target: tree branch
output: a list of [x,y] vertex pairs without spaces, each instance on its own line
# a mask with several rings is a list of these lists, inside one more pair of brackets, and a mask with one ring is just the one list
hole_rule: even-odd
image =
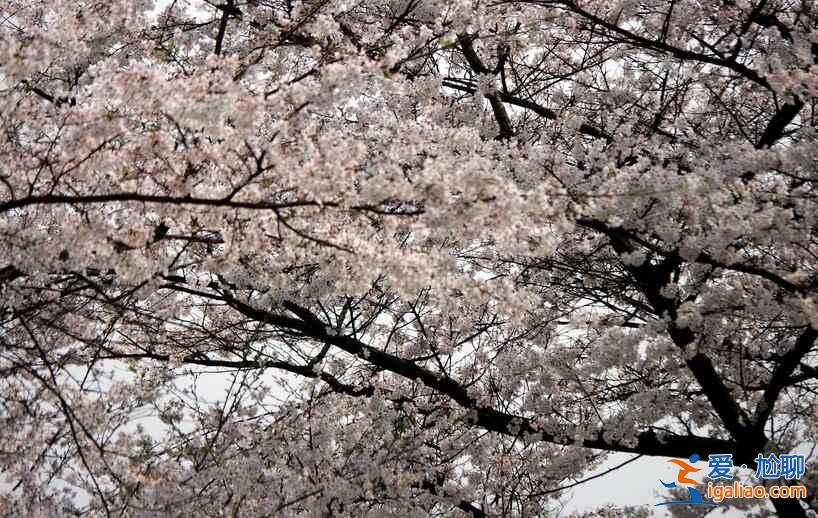
[[299,319],[259,309],[233,298],[226,293],[216,295],[171,284],[162,287],[225,302],[243,315],[256,321],[297,332],[307,338],[330,344],[349,354],[360,358],[378,368],[421,383],[452,400],[462,408],[471,411],[470,424],[483,429],[511,436],[538,440],[564,446],[573,446],[657,456],[689,456],[694,453],[705,454],[722,452],[733,453],[735,457],[750,461],[750,454],[742,450],[733,441],[690,435],[659,435],[653,430],[641,431],[634,442],[606,440],[604,431],[595,432],[590,438],[576,439],[569,430],[559,434],[546,432],[537,428],[531,419],[498,411],[481,405],[467,393],[467,389],[453,379],[428,370],[411,361],[393,355],[367,345],[350,336],[328,334],[327,329],[320,319],[306,308],[292,302],[284,302],[283,306],[289,311],[297,315]]
[[786,353],[780,357],[766,388],[753,416],[753,424],[757,431],[761,432],[773,410],[782,390],[790,384],[790,377],[802,360],[812,349],[818,336],[818,331],[808,326],[797,338],[793,347]]

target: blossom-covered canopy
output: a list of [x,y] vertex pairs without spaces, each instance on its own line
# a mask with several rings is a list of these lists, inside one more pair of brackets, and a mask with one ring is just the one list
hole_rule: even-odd
[[[547,0],[513,1],[453,0],[4,0],[0,16],[0,513],[13,516],[543,516],[554,511],[564,490],[613,453],[668,457],[722,454],[750,467],[757,453],[805,453],[808,498],[759,501],[783,517],[807,516],[817,510],[814,448],[818,431],[818,134],[818,7],[810,0]],[[631,516],[646,509],[600,509]]]

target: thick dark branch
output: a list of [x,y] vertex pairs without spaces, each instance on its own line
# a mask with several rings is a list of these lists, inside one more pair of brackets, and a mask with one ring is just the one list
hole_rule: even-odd
[[[333,391],[353,396],[371,396],[374,392],[374,387],[370,386],[362,387],[357,387],[342,382],[329,373],[314,370],[313,366],[302,366],[280,361],[264,360],[259,361],[249,360],[226,360],[209,358],[204,356],[196,356],[190,355],[182,358],[181,363],[206,367],[219,367],[238,370],[259,369],[278,369],[308,378],[319,378],[330,386]],[[171,360],[170,355],[147,353],[124,353],[108,352],[110,353],[98,355],[98,359],[121,360],[133,359],[142,360],[153,360],[167,362]]]
[[[720,269],[748,274],[760,277],[771,282],[784,290],[795,294],[804,295],[809,288],[808,286],[800,286],[786,279],[777,273],[755,266],[743,263],[737,263],[727,264],[716,259],[705,252],[701,252],[692,262],[709,265]],[[624,239],[627,242],[633,241],[666,258],[682,261],[678,250],[665,250],[651,244],[630,231],[620,228],[614,228],[601,221],[584,218],[576,221],[579,225],[605,234],[610,237],[614,235],[619,236],[620,241]]]
[[[488,94],[486,96],[492,108],[496,120],[500,129],[499,139],[508,139],[514,136],[514,130],[509,116],[505,107],[496,94]],[[489,74],[490,70],[483,64],[473,46],[473,37],[466,35],[459,35],[458,40],[464,56],[469,65],[474,72],[480,74]]]
[[23,272],[11,265],[0,268],[0,288],[7,282],[11,282],[18,278],[23,276]]
[[801,374],[793,376],[789,381],[787,385],[791,385],[805,381],[814,379],[818,380],[818,369],[805,363],[801,362],[799,365],[799,369],[801,370]]
[[703,252],[696,257],[695,262],[706,264],[726,270],[745,273],[757,276],[765,279],[771,282],[787,291],[798,294],[804,293],[805,289],[775,273],[768,270],[750,265],[740,263],[730,264],[729,265],[719,261],[707,254]]
[[620,36],[626,41],[640,48],[652,50],[669,55],[681,60],[688,60],[715,65],[729,69],[767,89],[771,88],[769,82],[754,70],[733,59],[729,59],[714,55],[705,54],[674,46],[661,39],[650,39],[635,33],[606,20],[584,9],[571,0],[530,0],[526,3],[542,5],[559,5],[613,34]]
[[792,32],[790,28],[773,14],[766,13],[762,15],[760,12],[751,17],[750,21],[764,28],[775,27],[777,28],[784,39],[792,43]]
[[[682,265],[682,259],[676,254],[668,254],[661,263],[655,264],[648,262],[638,266],[626,266],[638,286],[657,314],[668,316],[671,320],[667,331],[676,346],[686,355],[689,348],[695,346],[696,335],[690,329],[679,327],[675,322],[678,315],[676,301],[662,296],[662,290],[670,281],[672,272]],[[731,396],[729,391],[712,362],[705,354],[697,351],[694,355],[686,357],[685,361],[688,368],[702,388],[705,395],[731,435],[737,441],[746,435],[749,418],[743,410]],[[603,233],[609,238],[615,251],[620,254],[630,252],[634,249],[628,233],[621,228],[613,227],[598,221],[584,220],[583,225]]]
[[72,106],[76,106],[76,98],[69,96],[64,96],[56,97],[46,92],[38,87],[30,85],[28,82],[24,82],[29,90],[41,98],[50,102],[59,107],[65,104]]
[[240,16],[241,12],[234,4],[234,0],[227,0],[226,5],[222,5],[216,6],[222,13],[216,38],[215,45],[214,54],[220,55],[222,51],[223,42],[225,35],[228,21],[231,16]]
[[[754,82],[768,89],[772,88],[768,81],[754,70],[739,62],[734,59],[708,55],[673,46],[662,39],[652,40],[611,23],[580,7],[570,0],[542,0],[531,3],[550,4],[558,4],[615,34],[619,35],[637,46],[666,53],[683,60],[692,60],[724,67],[729,69]],[[785,129],[794,120],[805,104],[799,98],[779,109],[769,122],[756,147],[760,149],[769,147],[776,143],[784,134]],[[781,29],[783,25],[772,15],[763,15],[759,12],[754,14],[753,21],[763,26],[775,25]],[[792,39],[791,32],[785,28],[782,33],[786,39]]]
[[[749,423],[749,418],[733,397],[709,357],[699,351],[694,356],[685,360],[687,367],[693,374],[714,409],[721,419],[725,427],[737,441],[743,440],[747,434],[747,427]],[[670,334],[675,344],[684,351],[692,345],[693,333],[686,329],[681,330],[672,323],[670,330]]]
[[302,207],[325,207],[372,213],[388,216],[417,216],[424,213],[423,208],[406,208],[401,205],[393,209],[385,202],[380,205],[356,205],[344,207],[341,203],[333,201],[301,200],[285,202],[251,201],[237,201],[231,198],[205,198],[190,196],[155,195],[130,192],[87,195],[54,194],[34,195],[10,200],[0,204],[0,213],[37,205],[82,204],[102,204],[110,202],[134,202],[156,204],[186,205],[258,210],[277,211]]
[[[476,506],[469,502],[464,500],[461,500],[456,504],[458,508],[475,518],[486,518],[486,513]],[[427,491],[432,495],[446,497],[444,490],[441,486],[430,480],[426,479],[420,484],[421,488]]]
[[812,349],[818,336],[818,331],[808,326],[798,337],[793,347],[788,352],[781,356],[774,370],[767,387],[763,394],[762,400],[758,405],[753,418],[753,424],[758,431],[762,431],[765,424],[772,412],[782,390],[791,384],[790,377],[802,360]]
[[804,105],[803,101],[797,99],[792,102],[785,104],[781,109],[776,112],[769,122],[756,146],[759,149],[769,148],[784,136],[786,127],[797,117]]
[[0,204],[0,213],[15,209],[38,205],[75,204],[85,204],[115,202],[135,202],[165,204],[192,205],[232,208],[271,210],[280,210],[290,208],[310,206],[320,206],[337,207],[338,203],[311,201],[272,202],[238,201],[215,198],[202,198],[190,196],[176,196],[143,194],[137,193],[124,192],[92,195],[67,195],[57,194],[35,195],[11,200]]
[[[527,109],[548,120],[558,120],[558,114],[550,109],[542,106],[533,101],[519,98],[505,92],[500,91],[496,94],[502,102]],[[613,141],[612,136],[600,129],[586,123],[582,123],[579,128],[580,133],[596,138],[602,138],[608,141]],[[469,84],[465,84],[450,80],[443,80],[443,86],[472,94],[476,91],[475,87]]]
[[744,454],[733,441],[690,435],[669,435],[659,436],[653,429],[640,433],[633,443],[606,439],[603,431],[595,432],[592,437],[577,440],[569,430],[562,434],[545,432],[536,427],[531,419],[502,412],[481,405],[467,393],[466,388],[450,377],[427,370],[413,362],[393,355],[367,345],[353,337],[328,333],[328,328],[308,309],[291,302],[284,302],[283,306],[299,318],[295,318],[259,309],[233,298],[227,292],[219,295],[194,290],[176,285],[166,285],[165,288],[182,291],[211,299],[223,301],[244,315],[258,322],[269,324],[336,347],[343,351],[360,358],[378,368],[412,380],[416,380],[440,394],[448,397],[464,409],[471,411],[470,421],[473,425],[489,431],[567,446],[578,446],[609,451],[616,451],[656,456],[689,456],[694,453],[704,454],[724,452],[733,453],[737,459]]

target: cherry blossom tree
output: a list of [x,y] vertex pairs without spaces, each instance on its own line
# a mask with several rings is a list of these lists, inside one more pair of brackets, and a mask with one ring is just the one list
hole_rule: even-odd
[[[815,446],[818,429],[818,74],[818,7],[811,0],[537,0],[525,1],[437,0],[5,0],[0,7],[0,420],[0,510],[7,516],[547,516],[565,490],[614,452],[662,458],[731,453],[736,464],[752,464],[757,453],[807,452],[808,498],[756,502],[784,517],[811,516],[818,510]],[[593,515],[648,513],[652,510],[601,509]]]

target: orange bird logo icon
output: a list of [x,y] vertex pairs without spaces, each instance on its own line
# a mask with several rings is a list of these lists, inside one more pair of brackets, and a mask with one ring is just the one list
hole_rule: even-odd
[[718,504],[704,500],[700,492],[695,487],[698,482],[687,475],[701,471],[701,468],[696,468],[692,465],[699,461],[700,457],[698,454],[694,454],[689,457],[689,463],[681,459],[671,459],[667,462],[674,464],[680,468],[675,482],[666,483],[660,479],[661,484],[666,488],[675,488],[685,483],[688,491],[688,500],[680,501],[669,501],[656,504],[656,506],[672,505],[677,504],[718,506]]

